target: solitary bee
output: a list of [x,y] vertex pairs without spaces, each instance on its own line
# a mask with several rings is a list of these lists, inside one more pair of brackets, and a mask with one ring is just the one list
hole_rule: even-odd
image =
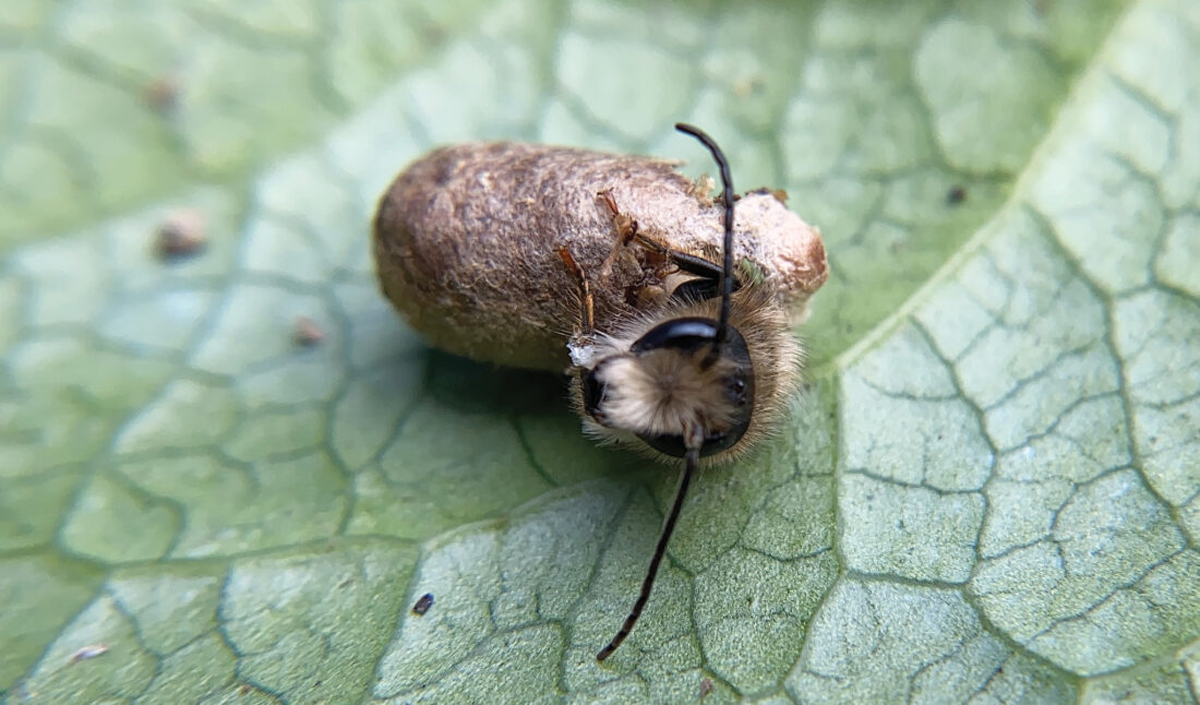
[[617,634],[596,656],[602,662],[626,639],[644,608],[691,480],[699,466],[731,460],[745,453],[770,431],[796,390],[802,351],[790,328],[806,316],[808,298],[828,277],[821,234],[784,207],[784,194],[763,189],[736,198],[725,154],[705,132],[680,123],[677,130],[695,137],[714,155],[724,191],[714,200],[710,181],[685,179],[670,161],[566,148],[510,143],[467,144],[436,149],[404,170],[382,197],[374,223],[374,251],[383,294],[430,342],[452,353],[511,366],[569,371],[573,404],[588,435],[634,447],[684,469],[636,604]]

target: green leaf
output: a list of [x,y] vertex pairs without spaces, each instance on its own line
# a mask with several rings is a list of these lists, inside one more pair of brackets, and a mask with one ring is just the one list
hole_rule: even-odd
[[[4,702],[436,702],[457,701],[1184,702],[1200,700],[1200,92],[1200,6],[1190,0],[933,2],[502,2],[131,0],[7,0],[0,24],[0,687]],[[631,607],[674,483],[674,473],[582,439],[558,379],[458,360],[427,348],[378,295],[366,242],[375,201],[397,169],[438,142],[509,137],[694,159],[696,148],[670,131],[677,119],[703,125],[729,152],[739,187],[778,186],[825,235],[832,275],[801,332],[810,350],[809,387],[780,435],[739,466],[704,472],[693,488],[646,612],[627,643],[603,666],[593,659]],[[208,243],[197,255],[164,262],[155,249],[155,230],[180,207],[203,214]],[[319,344],[298,346],[293,327],[304,316],[324,331]],[[423,616],[410,609],[427,592],[435,599]]]

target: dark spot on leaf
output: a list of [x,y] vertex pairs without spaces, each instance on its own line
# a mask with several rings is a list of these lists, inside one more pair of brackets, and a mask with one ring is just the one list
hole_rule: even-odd
[[203,250],[207,242],[207,223],[202,213],[192,208],[179,208],[169,213],[158,228],[156,245],[160,258],[167,260],[173,260],[196,254]]
[[178,105],[180,90],[178,78],[170,73],[157,77],[147,85],[144,91],[144,98],[149,107],[161,115],[166,115],[172,113]]
[[966,201],[968,193],[965,186],[961,185],[956,185],[948,190],[946,197],[947,204],[951,206],[956,206]]
[[745,99],[760,93],[765,89],[766,84],[766,80],[761,74],[739,79],[733,85],[733,91],[735,96],[740,99]]
[[313,347],[319,344],[323,341],[325,334],[323,329],[312,318],[305,316],[299,316],[294,323],[294,332],[293,337],[296,344],[305,347]]
[[430,593],[426,593],[419,598],[412,608],[412,613],[417,616],[422,616],[427,613],[434,603],[434,596]]

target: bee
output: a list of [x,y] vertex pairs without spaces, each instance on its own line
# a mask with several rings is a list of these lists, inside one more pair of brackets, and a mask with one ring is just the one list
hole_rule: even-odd
[[826,256],[819,232],[786,208],[784,193],[762,189],[735,198],[728,161],[715,140],[696,127],[677,123],[676,129],[702,142],[718,165],[723,191],[713,199],[711,179],[691,181],[676,171],[677,162],[577,149],[503,142],[441,147],[413,163],[396,178],[381,199],[374,222],[373,246],[382,291],[403,316],[434,345],[459,355],[510,366],[568,371],[572,403],[588,436],[633,447],[683,470],[637,601],[616,635],[596,656],[602,662],[629,636],[646,603],[696,469],[740,458],[773,429],[796,392],[803,350],[790,329],[806,317],[808,299],[827,278]]

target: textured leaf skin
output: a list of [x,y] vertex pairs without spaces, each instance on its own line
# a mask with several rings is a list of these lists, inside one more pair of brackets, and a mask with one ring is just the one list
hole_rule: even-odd
[[[476,2],[149,0],[6,0],[0,16],[0,609],[0,698],[5,702],[207,702],[683,701],[726,702],[1197,702],[1200,694],[1200,96],[1200,6],[1188,0],[735,3]],[[630,607],[673,484],[672,472],[583,440],[556,378],[485,367],[430,350],[397,320],[377,292],[366,244],[375,199],[401,165],[440,142],[509,137],[687,159],[699,175],[708,157],[670,129],[678,119],[704,126],[730,153],[738,188],[785,187],[792,207],[824,231],[832,273],[801,333],[811,351],[808,387],[783,433],[742,466],[705,472],[688,501],[652,600],[629,642],[601,667],[593,659]],[[154,251],[154,229],[177,207],[204,213],[208,246],[198,255],[164,263]],[[324,338],[309,348],[293,342],[296,318],[311,318]],[[410,610],[426,592],[436,599],[423,616]]]

